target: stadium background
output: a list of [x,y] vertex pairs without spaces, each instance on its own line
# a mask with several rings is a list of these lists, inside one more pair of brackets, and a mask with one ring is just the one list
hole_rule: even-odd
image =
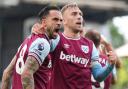
[[[79,5],[84,15],[85,23],[86,21],[85,25],[86,29],[94,28],[95,29],[106,36],[111,43],[112,41],[112,36],[111,36],[108,24],[109,21],[112,21],[113,18],[117,16],[121,16],[128,15],[128,0],[62,0],[64,1],[60,0],[0,0],[0,81],[1,79],[3,70],[5,69],[11,60],[11,59],[15,53],[18,47],[25,37],[29,35],[31,30],[31,26],[37,21],[37,17],[36,19],[37,14],[44,6],[48,4],[52,4],[59,5],[60,8],[67,3],[70,2],[74,1],[75,2]],[[126,62],[122,61],[123,65],[123,68],[127,68],[122,70],[120,70],[124,72],[120,72],[119,75],[120,76],[125,79],[128,79],[127,77],[122,77],[122,75],[127,75],[128,69],[128,67],[126,63],[128,63],[127,58],[128,60],[128,54],[121,60],[126,60],[124,61]],[[121,87],[123,86],[118,84],[121,88],[117,87],[120,89],[128,89],[128,80],[120,80],[122,84],[126,84],[124,88]],[[127,42],[127,40],[124,40],[124,43],[113,47],[117,48]]]

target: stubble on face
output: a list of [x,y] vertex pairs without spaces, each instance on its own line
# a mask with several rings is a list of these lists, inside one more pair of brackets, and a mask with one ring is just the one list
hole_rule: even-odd
[[51,11],[48,18],[47,19],[47,23],[46,21],[47,25],[47,33],[50,39],[55,39],[61,27],[62,23],[62,15],[60,11],[57,11],[53,10],[55,11]]

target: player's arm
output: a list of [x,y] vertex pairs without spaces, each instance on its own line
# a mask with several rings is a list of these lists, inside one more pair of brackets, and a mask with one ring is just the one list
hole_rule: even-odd
[[21,79],[23,88],[26,89],[35,89],[34,82],[33,74],[37,71],[44,61],[46,56],[47,56],[50,50],[50,46],[47,40],[42,38],[39,38],[35,40],[31,45],[28,51],[29,51],[28,54],[28,56],[26,60],[24,69],[22,74],[21,75]]
[[16,59],[16,56],[14,56],[14,57],[10,63],[4,71],[3,74],[2,78],[2,82],[1,89],[9,89],[10,81],[10,80],[12,76],[13,71]]
[[112,70],[114,66],[115,62],[115,59],[113,54],[111,52],[110,55],[109,60],[110,60],[107,66],[103,67],[101,65],[98,61],[99,59],[99,54],[95,46],[93,44],[92,56],[91,60],[92,58],[92,73],[95,79],[99,82],[103,81],[109,74]]
[[43,28],[42,24],[41,24],[37,22],[38,23],[36,23],[32,26],[31,33],[38,34],[42,34],[42,30]]
[[33,74],[38,70],[39,66],[38,62],[37,61],[34,57],[30,56],[28,56],[27,60],[26,60],[24,69],[22,74],[21,75],[21,79],[23,87],[23,89],[34,89],[34,81]]
[[[106,52],[107,53],[110,51],[113,51],[114,55],[115,53],[116,59],[116,67],[119,68],[121,67],[121,62],[115,51],[110,43],[108,43],[102,36],[101,39],[101,44],[103,44],[105,48]],[[106,54],[106,55],[107,55],[107,54]]]
[[[103,35],[101,35],[101,44],[103,44],[105,49],[104,50],[106,51],[105,53],[107,56],[110,56],[109,59],[111,56],[110,55],[114,56],[117,64],[117,61],[119,61],[119,59],[114,49],[113,49],[112,45],[108,42],[107,41]],[[121,65],[119,64],[119,65]],[[119,63],[120,63],[120,62]]]

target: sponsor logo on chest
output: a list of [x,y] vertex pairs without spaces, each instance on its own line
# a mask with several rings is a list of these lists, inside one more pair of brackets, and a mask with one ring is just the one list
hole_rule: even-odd
[[73,63],[76,63],[84,65],[84,67],[86,67],[89,61],[90,60],[85,58],[79,57],[75,56],[77,55],[71,54],[69,55],[65,54],[62,50],[60,54],[60,59],[63,60],[69,61]]

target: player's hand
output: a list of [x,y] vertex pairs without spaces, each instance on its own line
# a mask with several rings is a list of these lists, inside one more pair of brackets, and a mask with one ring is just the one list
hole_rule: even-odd
[[31,33],[38,34],[42,34],[43,27],[42,24],[38,23],[36,23],[32,26],[32,30]]
[[110,64],[116,64],[117,57],[115,53],[113,51],[109,51],[107,54],[109,58],[108,60]]

